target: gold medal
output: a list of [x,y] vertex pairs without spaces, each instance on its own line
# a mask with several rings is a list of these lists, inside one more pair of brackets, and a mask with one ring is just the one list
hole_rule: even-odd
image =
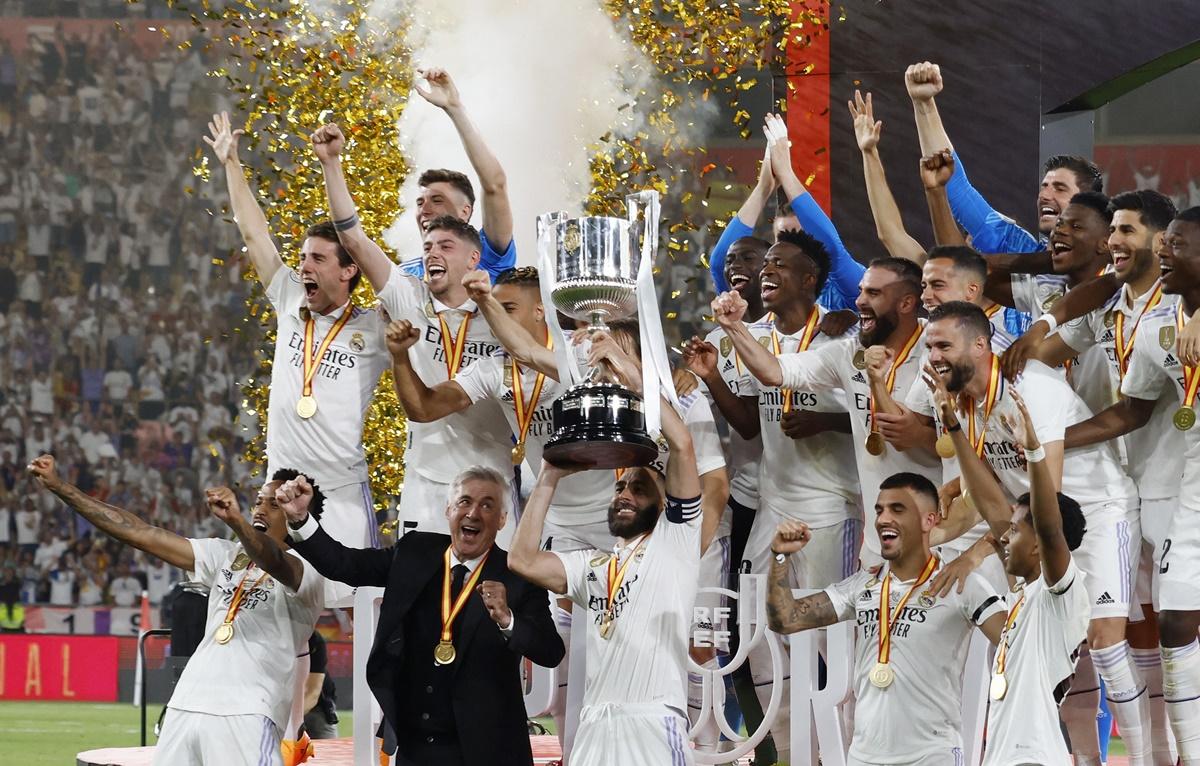
[[524,461],[526,454],[525,445],[523,441],[513,446],[512,451],[511,449],[512,462],[514,466],[519,465]]
[[614,624],[614,620],[609,615],[605,615],[601,620],[599,626],[599,634],[601,638],[607,640],[611,638]]
[[216,631],[214,638],[216,642],[221,645],[227,644],[234,637],[234,628],[232,622],[223,622]]
[[869,675],[870,683],[877,688],[884,689],[888,688],[894,681],[894,672],[888,663],[877,662]]
[[1173,423],[1176,428],[1181,431],[1187,431],[1194,427],[1196,420],[1195,410],[1190,407],[1180,407],[1174,414],[1173,419]]
[[867,437],[865,441],[865,449],[871,455],[877,457],[883,455],[886,449],[886,443],[884,438],[880,432],[876,431],[872,431]]
[[939,457],[946,459],[951,459],[955,457],[955,450],[952,436],[948,433],[944,433],[936,439],[935,450]]
[[1006,676],[1002,674],[992,676],[990,687],[990,696],[992,700],[1002,700],[1006,694],[1008,687]]
[[306,394],[298,399],[296,407],[297,414],[304,419],[308,419],[314,416],[317,410],[317,403],[315,397]]
[[442,640],[435,646],[434,655],[436,665],[447,665],[453,663],[456,657],[456,651],[452,643],[448,641]]

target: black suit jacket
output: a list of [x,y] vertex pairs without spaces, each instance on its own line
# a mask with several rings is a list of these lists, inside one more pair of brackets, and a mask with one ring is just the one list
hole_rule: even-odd
[[[546,590],[532,585],[508,569],[506,552],[494,544],[479,579],[502,582],[506,587],[508,604],[516,619],[512,635],[507,642],[476,593],[469,599],[453,625],[457,657],[452,664],[453,680],[452,707],[462,753],[466,763],[528,766],[532,761],[519,668],[523,656],[544,667],[555,667],[566,652],[553,622]],[[357,587],[370,586],[385,587],[376,633],[366,669],[366,679],[386,719],[398,730],[406,729],[406,722],[397,720],[398,694],[392,687],[405,652],[404,619],[431,578],[443,576],[444,553],[451,542],[448,535],[410,532],[388,549],[354,549],[343,546],[320,529],[307,540],[291,544],[322,576]]]

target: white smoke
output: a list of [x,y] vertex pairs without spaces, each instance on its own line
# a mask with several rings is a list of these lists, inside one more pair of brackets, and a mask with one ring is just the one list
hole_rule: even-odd
[[[652,78],[650,65],[604,11],[599,0],[473,0],[451,4],[441,0],[419,0],[405,5],[415,21],[409,39],[417,67],[444,67],[456,83],[468,113],[506,171],[520,263],[535,262],[535,216],[550,211],[580,212],[590,184],[588,147],[608,131],[629,136],[641,119],[631,101]],[[402,188],[402,202],[410,207],[416,196],[416,179],[422,169],[441,167],[465,171],[480,188],[448,116],[413,92],[399,126],[402,141],[415,169]],[[405,261],[421,253],[419,232],[412,211],[407,209],[385,233],[385,240]],[[371,14],[385,16],[399,0],[377,0]],[[482,226],[482,204],[478,199],[472,224]]]

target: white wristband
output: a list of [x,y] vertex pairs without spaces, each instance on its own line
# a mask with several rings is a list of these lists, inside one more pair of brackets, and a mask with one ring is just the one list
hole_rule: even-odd
[[1046,457],[1046,453],[1043,446],[1039,445],[1035,450],[1025,450],[1025,457],[1028,463],[1034,463],[1043,461]]
[[1047,332],[1048,334],[1053,332],[1058,328],[1059,324],[1056,318],[1050,313],[1045,313],[1039,317],[1035,322],[1039,321],[1046,323],[1049,328]]

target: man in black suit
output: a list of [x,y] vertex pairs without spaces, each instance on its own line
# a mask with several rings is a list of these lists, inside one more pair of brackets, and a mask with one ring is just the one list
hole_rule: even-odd
[[292,547],[326,577],[354,586],[380,586],[385,588],[376,634],[366,668],[366,680],[398,738],[397,766],[518,765],[532,764],[519,666],[522,656],[548,668],[559,664],[565,651],[551,618],[547,593],[508,570],[506,551],[495,545],[496,533],[505,524],[510,490],[504,477],[494,470],[477,466],[464,470],[453,483],[446,510],[451,535],[411,532],[387,549],[350,549],[333,540],[306,511],[311,489],[302,478],[283,486],[280,498],[291,528]]

